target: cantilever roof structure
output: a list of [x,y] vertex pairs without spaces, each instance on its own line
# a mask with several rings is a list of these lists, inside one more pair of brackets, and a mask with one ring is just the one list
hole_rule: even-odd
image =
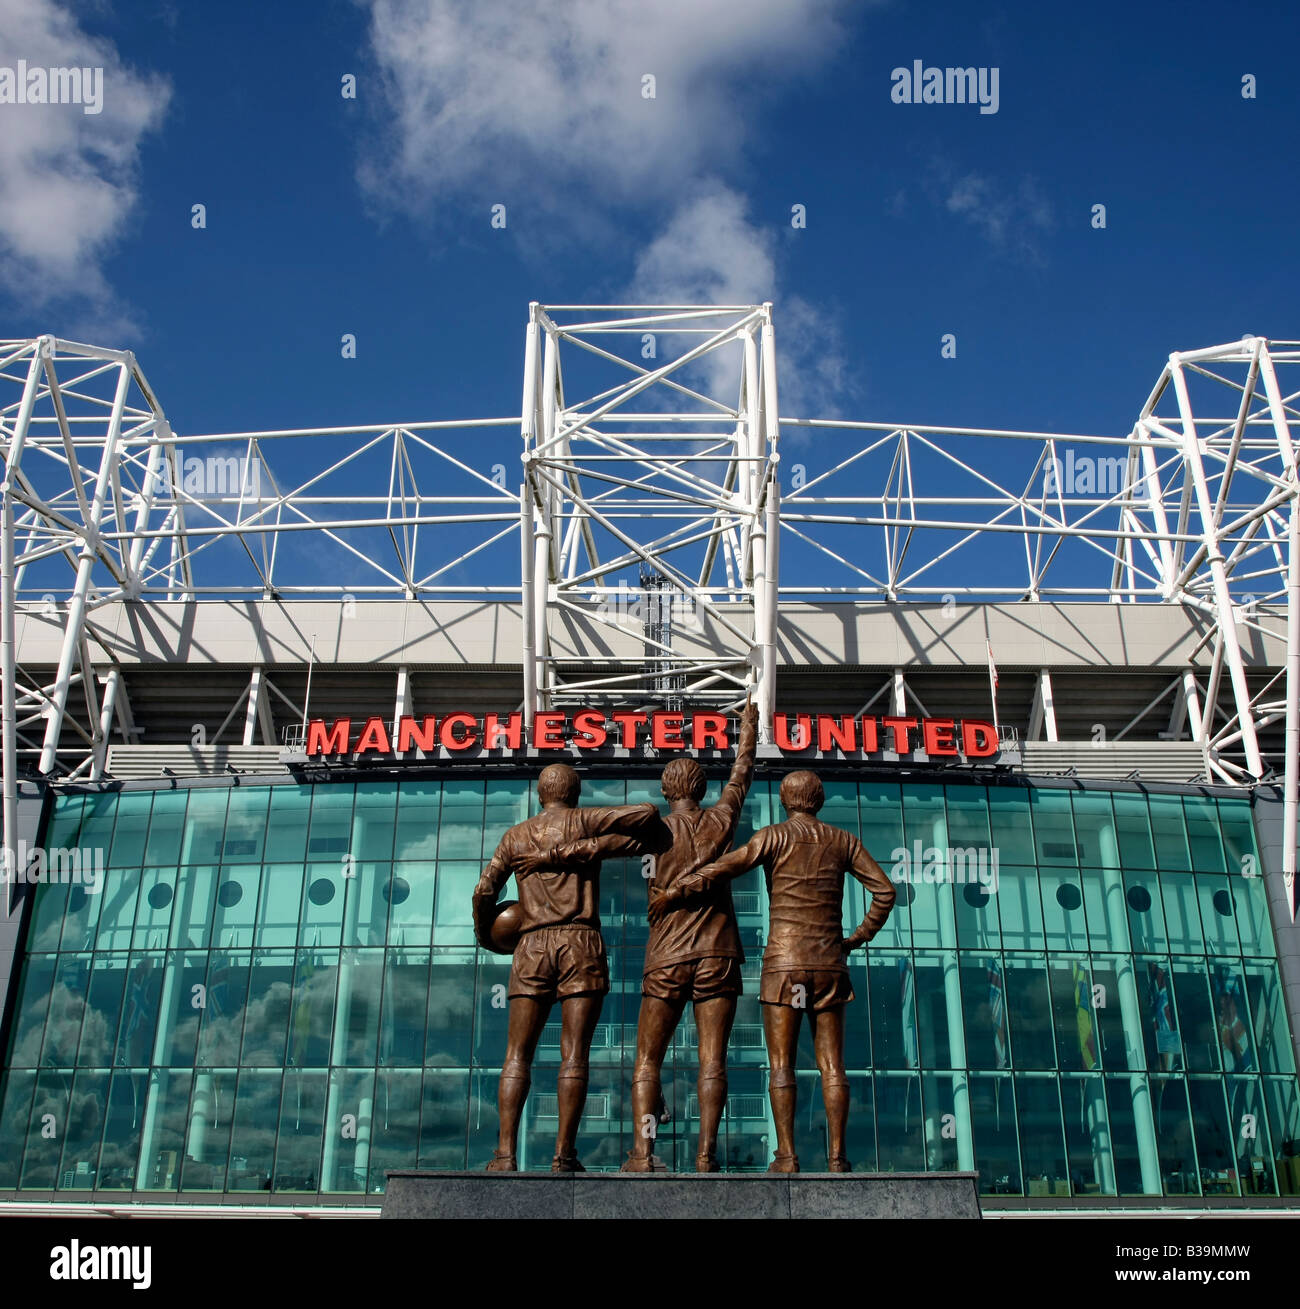
[[[1300,343],[1253,338],[1170,355],[1128,433],[1078,434],[946,428],[789,415],[780,410],[773,306],[531,306],[527,318],[521,411],[509,416],[302,430],[177,435],[133,354],[45,337],[0,343],[0,446],[4,460],[2,606],[6,841],[20,766],[47,778],[103,779],[111,742],[184,740],[163,683],[185,676],[185,695],[246,741],[270,741],[303,710],[309,672],[321,662],[315,704],[328,713],[332,667],[349,673],[351,691],[409,706],[425,670],[461,667],[481,680],[477,695],[535,710],[631,699],[733,707],[752,693],[768,730],[777,699],[861,707],[857,684],[810,683],[860,669],[888,695],[942,704],[963,667],[973,680],[995,656],[1025,736],[1076,740],[1098,717],[1122,734],[1138,724],[1200,746],[1207,778],[1233,785],[1284,779],[1288,886],[1294,874],[1300,735],[1300,567],[1296,443]],[[1095,678],[1123,667],[1128,689],[1100,707],[1090,681],[1063,695],[1071,676]]]

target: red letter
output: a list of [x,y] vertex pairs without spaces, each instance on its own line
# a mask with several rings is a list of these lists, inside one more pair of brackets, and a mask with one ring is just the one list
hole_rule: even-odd
[[652,717],[652,743],[655,749],[683,749],[685,744],[682,738],[684,718],[680,713],[655,712]]
[[351,718],[336,719],[328,734],[323,720],[310,720],[305,750],[308,755],[323,754],[342,754],[347,752]]
[[605,717],[602,711],[589,709],[580,711],[574,717],[575,743],[579,749],[595,749],[604,745],[607,738],[607,731],[605,725]]
[[720,714],[703,713],[694,715],[692,725],[692,744],[694,749],[699,750],[710,744],[719,749],[727,749],[729,745],[727,734],[727,718]]
[[879,750],[877,734],[878,724],[875,717],[864,717],[861,721],[862,749],[863,753],[875,753]]
[[[441,733],[441,744],[450,751],[466,750],[477,743],[477,720],[474,715],[467,713],[454,713],[443,717]],[[463,736],[458,736],[454,729],[458,727],[465,727],[470,730]]]
[[522,742],[522,715],[516,712],[509,715],[506,724],[502,724],[495,713],[487,714],[484,726],[484,748],[489,750],[499,748],[501,740],[504,736],[507,749],[518,751]]
[[391,741],[384,721],[379,717],[368,717],[357,742],[355,753],[360,754],[371,750],[385,754],[391,751]]
[[399,721],[397,752],[401,753],[417,748],[424,752],[432,752],[436,747],[436,718],[432,715],[423,717],[422,726],[417,727],[415,718],[404,715]]
[[856,751],[856,724],[853,716],[843,716],[838,721],[831,715],[819,714],[817,717],[818,749],[823,752],[830,751],[832,740],[844,754]]
[[809,748],[812,743],[811,718],[806,714],[796,715],[795,743],[790,740],[787,715],[777,713],[773,719],[775,742],[782,751],[801,751]]
[[565,713],[557,711],[536,714],[533,733],[534,745],[538,748],[556,749],[564,746],[563,733]]
[[980,758],[989,757],[998,753],[1000,748],[997,731],[991,723],[978,720],[964,720],[962,724],[962,751],[967,758]]
[[957,755],[958,751],[955,742],[955,721],[950,719],[935,719],[925,718],[922,723],[924,750],[927,755]]
[[620,711],[609,714],[610,718],[622,728],[621,744],[624,748],[633,749],[636,744],[636,727],[645,724],[648,720],[646,714],[627,711]]
[[908,729],[917,727],[917,719],[913,717],[909,718],[899,717],[883,717],[881,721],[887,730],[892,731],[893,737],[893,747],[896,753],[900,754],[909,753]]

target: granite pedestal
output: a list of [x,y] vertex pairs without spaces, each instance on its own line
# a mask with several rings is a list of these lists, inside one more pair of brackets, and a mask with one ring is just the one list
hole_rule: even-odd
[[976,1172],[767,1175],[763,1173],[675,1174],[588,1173],[584,1174],[388,1171],[382,1218],[457,1219],[537,1218],[552,1219],[709,1219],[749,1219],[980,1218]]

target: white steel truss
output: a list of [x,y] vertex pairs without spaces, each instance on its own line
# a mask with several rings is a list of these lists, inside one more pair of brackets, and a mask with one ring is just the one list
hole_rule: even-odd
[[[96,609],[110,602],[252,597],[499,599],[522,606],[523,712],[610,701],[733,707],[753,695],[767,735],[775,701],[777,614],[782,601],[1090,600],[1186,606],[1205,617],[1202,661],[1145,711],[1203,744],[1211,776],[1237,786],[1281,774],[1285,790],[1284,873],[1294,883],[1300,728],[1300,563],[1296,444],[1300,343],[1254,338],[1172,355],[1128,434],[1079,435],[782,416],[779,412],[772,306],[530,306],[521,416],[177,437],[132,355],[46,337],[0,343],[0,452],[4,457],[2,600],[5,834],[10,841],[19,755],[44,775],[101,776],[112,723],[130,721],[119,669],[91,664]],[[63,644],[53,679],[29,677],[16,662],[15,619],[33,609],[60,620]],[[1266,682],[1249,668],[1242,647],[1266,640],[1285,650],[1284,665]],[[609,633],[608,649],[574,647],[575,615]],[[1284,726],[1281,750],[1261,746],[1261,732]],[[260,688],[249,702],[244,735],[253,731]]]

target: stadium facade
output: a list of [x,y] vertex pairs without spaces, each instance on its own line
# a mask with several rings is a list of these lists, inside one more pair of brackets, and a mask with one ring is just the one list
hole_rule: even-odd
[[[479,1168],[493,1147],[509,960],[475,947],[469,894],[502,832],[530,812],[535,774],[556,758],[579,768],[586,803],[653,801],[664,761],[689,748],[720,787],[746,696],[761,709],[759,764],[738,837],[780,816],[776,786],[791,766],[816,766],[827,787],[826,820],[858,833],[900,887],[895,913],[852,966],[850,1155],[859,1170],[975,1169],[989,1210],[1256,1209],[1295,1205],[1300,1195],[1300,936],[1294,922],[1300,616],[1294,344],[1258,338],[1172,356],[1129,434],[1080,436],[786,417],[779,407],[771,306],[530,307],[521,417],[178,437],[132,356],[48,338],[0,343],[0,434],[5,454],[3,591],[5,904],[0,929],[0,1208],[185,1206],[376,1212],[387,1168]],[[631,1138],[629,1084],[646,928],[643,868],[630,859],[605,863],[600,904],[614,982],[597,1033],[580,1153],[588,1169],[617,1169]],[[734,886],[747,960],[719,1155],[728,1170],[764,1170],[773,1148],[757,990],[767,894],[757,873]],[[694,1030],[684,1021],[664,1072],[671,1117],[655,1146],[668,1167],[690,1169],[694,1130]],[[521,1168],[549,1166],[559,1025],[543,1036],[522,1141]],[[803,1049],[799,1153],[824,1154],[814,1062]],[[864,911],[856,884],[846,893],[845,924]]]

